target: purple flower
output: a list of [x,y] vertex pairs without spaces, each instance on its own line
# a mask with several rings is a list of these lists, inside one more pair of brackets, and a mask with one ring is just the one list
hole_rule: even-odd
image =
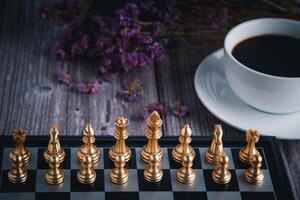
[[119,96],[126,100],[127,101],[131,102],[137,100],[142,94],[142,92],[141,83],[139,79],[135,79],[135,80],[131,82],[126,85],[125,84],[120,92],[118,92],[118,96]]
[[160,58],[165,54],[165,49],[162,45],[162,44],[158,42],[154,42],[153,44],[148,46],[147,49],[149,53],[151,58],[153,59]]
[[76,41],[75,42],[72,46],[72,48],[71,52],[72,56],[76,55],[77,54],[81,54],[85,52],[87,49],[88,51],[89,45],[89,40],[87,35],[84,35]]
[[166,105],[159,103],[150,103],[152,104],[148,104],[147,109],[149,113],[154,112],[152,111],[156,111],[160,114],[163,115],[167,114],[168,110],[168,107]]
[[177,116],[181,118],[186,116],[187,115],[189,111],[187,106],[186,105],[182,105],[180,102],[176,102],[174,106],[172,108],[173,113]]
[[208,18],[210,21],[212,29],[217,30],[221,29],[224,26],[228,19],[228,10],[227,8],[223,8],[221,12],[219,13],[215,13],[208,15]]
[[110,132],[109,132],[107,128],[108,127],[103,126],[105,127],[101,127],[101,128],[98,135],[103,136],[111,136],[114,134]]
[[99,89],[100,85],[98,81],[99,80],[95,80],[89,83],[79,83],[77,84],[77,88],[79,92],[88,93],[96,93]]
[[58,77],[58,80],[63,83],[69,85],[72,80],[71,75],[70,75],[66,73],[61,69],[59,69],[57,73]]
[[145,121],[148,116],[148,111],[144,109],[143,110],[133,115],[133,119],[137,121]]

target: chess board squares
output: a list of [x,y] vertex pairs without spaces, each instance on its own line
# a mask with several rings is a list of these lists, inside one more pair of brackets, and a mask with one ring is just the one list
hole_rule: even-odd
[[[104,152],[103,156],[104,166],[105,169],[113,169],[115,167],[113,162],[109,157],[109,148],[104,148]],[[126,162],[125,168],[130,169],[136,169],[136,157],[135,148],[131,148],[131,153],[132,151],[131,158],[128,162]]]
[[206,193],[204,192],[174,192],[173,195],[173,199],[176,200],[181,200],[185,199],[190,200],[208,200],[207,197]]
[[105,193],[103,192],[71,192],[70,196],[70,200],[104,200],[105,198]]
[[[234,159],[233,158],[234,164],[236,169],[247,169],[251,166],[247,164],[240,161],[239,156],[239,152],[241,148],[231,148],[231,152]],[[265,156],[263,150],[263,149],[258,147],[257,149],[262,157],[263,159],[261,169],[267,169],[266,161]]]
[[77,179],[77,174],[78,170],[71,170],[71,191],[74,192],[80,192],[97,191],[104,191],[104,170],[102,169],[97,169],[96,171],[95,169],[96,175],[96,181],[92,184],[84,184],[80,183]]
[[173,198],[173,193],[172,191],[166,192],[161,191],[157,192],[156,192],[150,191],[152,192],[139,192],[139,199],[142,200],[172,200]]
[[264,174],[264,180],[262,184],[258,185],[253,185],[246,182],[244,178],[246,176],[244,175],[246,170],[238,169],[236,170],[235,170],[237,177],[240,191],[249,192],[272,192],[274,191],[272,181],[268,170],[262,170]]
[[27,170],[28,174],[27,180],[23,183],[17,183],[19,184],[13,183],[11,183],[8,179],[8,175],[7,177],[8,171],[9,170],[4,170],[3,172],[2,170],[1,187],[0,191],[4,193],[8,193],[11,192],[15,193],[30,192],[35,192],[36,184],[36,171],[34,170]]
[[214,182],[212,178],[212,174],[213,170],[208,169],[204,169],[203,172],[206,187],[206,191],[239,191],[239,187],[237,177],[235,171],[236,170],[229,170],[231,173],[231,181],[227,184],[218,184]]
[[[44,152],[46,148],[39,148],[38,150],[38,154],[37,169],[48,169],[49,167],[48,163],[44,160],[43,153]],[[65,157],[63,162],[60,164],[60,168],[63,169],[70,169],[70,159],[71,161],[70,156],[71,158],[70,152],[70,148],[64,148],[65,153]],[[73,154],[72,157],[74,156]]]
[[253,199],[258,200],[276,200],[276,197],[275,197],[273,192],[241,192],[241,196],[243,200],[255,200]]
[[[71,148],[71,169],[79,169],[81,168],[80,163],[77,159],[76,152],[77,152],[79,148]],[[95,166],[93,166],[95,170],[96,169],[102,169],[104,168],[103,153],[103,149],[101,148],[99,148],[100,154],[100,159],[99,163]]]
[[138,172],[138,177],[139,191],[172,191],[172,183],[170,174],[170,170],[164,169],[163,170],[163,177],[161,181],[156,183],[150,182],[144,179],[144,170],[142,169],[138,169],[137,174]]
[[36,197],[35,200],[66,200],[70,199],[70,193],[68,192],[53,193],[49,192],[45,192],[41,193],[36,193]]
[[32,193],[28,192],[23,192],[25,193],[19,192],[21,193],[0,193],[0,199],[3,200],[34,200],[35,198],[35,194],[33,191]]
[[104,173],[104,184],[105,192],[123,192],[134,191],[138,191],[139,189],[138,183],[137,170],[135,169],[128,169],[129,177],[128,182],[122,185],[115,184],[111,182],[109,173],[110,173],[111,169],[107,170],[105,168]]
[[[202,168],[205,169],[214,169],[218,166],[210,164],[207,161],[206,163],[205,157],[205,153],[207,149],[208,148],[199,148],[201,160]],[[224,150],[226,154],[229,158],[229,169],[235,169],[234,161],[232,160],[234,160],[232,155],[231,150],[230,148],[224,148]]]
[[173,191],[195,191],[205,191],[205,183],[203,173],[203,171],[199,169],[194,169],[194,170],[196,174],[196,178],[194,183],[190,184],[185,184],[179,183],[176,179],[176,173],[177,169],[171,169],[170,171],[172,182],[172,187]]
[[[4,148],[2,156],[3,160],[2,161],[2,170],[9,170],[11,167],[11,163],[9,157],[10,151],[11,153],[12,148]],[[38,155],[37,151],[38,152],[37,148],[28,148],[28,149],[31,153],[31,160],[29,164],[26,167],[27,170],[36,169],[37,165]]]
[[241,195],[239,191],[235,192],[231,192],[225,191],[227,192],[222,192],[218,191],[220,192],[207,192],[207,199],[210,200],[242,200]]
[[36,183],[36,192],[50,192],[54,193],[63,192],[69,192],[70,190],[70,178],[71,180],[70,170],[63,170],[64,176],[64,180],[63,184],[59,185],[51,185],[46,183],[45,180],[45,176],[44,178],[45,172],[48,170],[37,170]]
[[[168,156],[168,149],[166,148],[162,148],[163,152],[163,157],[161,165],[162,170],[163,169],[167,169],[171,168],[169,166],[169,158],[168,160],[170,153]],[[136,151],[136,158],[139,158],[136,161],[137,169],[143,169],[147,168],[147,163],[146,163],[140,159],[140,154],[141,148],[137,148],[135,149]]]
[[122,200],[139,200],[139,192],[105,192],[105,200],[117,200],[115,199]]
[[[168,157],[169,161],[170,169],[178,169],[182,167],[182,164],[174,161],[172,158],[172,148],[168,148]],[[193,163],[193,169],[202,169],[201,160],[199,152],[200,151],[196,148],[194,148],[196,155],[195,153],[195,157]]]

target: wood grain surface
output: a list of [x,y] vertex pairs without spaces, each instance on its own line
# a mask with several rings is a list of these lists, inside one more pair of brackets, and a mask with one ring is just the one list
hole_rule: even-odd
[[[166,102],[171,103],[179,100],[188,105],[191,111],[190,115],[186,118],[180,119],[172,115],[164,116],[163,135],[178,135],[181,126],[185,123],[190,123],[194,135],[211,135],[213,124],[222,123],[226,135],[242,135],[242,132],[227,125],[212,115],[202,104],[196,94],[193,83],[195,70],[201,61],[212,52],[222,47],[222,40],[211,41],[207,38],[195,39],[192,43],[198,43],[197,48],[181,42],[176,45],[181,49],[170,51],[163,60],[156,62],[146,70],[137,70],[129,73],[121,74],[115,82],[102,84],[99,93],[89,95],[76,92],[57,82],[55,75],[57,69],[62,68],[82,80],[95,77],[95,66],[91,66],[84,63],[64,62],[55,60],[52,55],[52,45],[61,30],[57,25],[43,20],[37,12],[37,9],[43,2],[33,0],[29,1],[6,0],[1,1],[0,14],[0,134],[9,135],[14,128],[22,127],[31,135],[47,135],[50,126],[54,121],[60,125],[60,135],[80,135],[84,123],[91,122],[98,134],[102,128],[112,132],[114,128],[114,119],[118,116],[125,116],[129,118],[149,103],[158,102]],[[300,141],[280,141],[281,152],[284,158],[286,168],[292,185],[295,198],[299,198],[300,184]],[[134,103],[129,103],[117,98],[116,94],[123,84],[134,79],[138,76],[142,81],[144,95],[140,100]],[[131,135],[144,135],[146,124],[140,121],[130,120],[129,131]],[[299,130],[295,130],[295,134],[299,134]]]

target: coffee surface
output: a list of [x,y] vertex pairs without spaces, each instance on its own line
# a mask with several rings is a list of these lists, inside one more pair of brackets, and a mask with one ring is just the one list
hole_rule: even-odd
[[247,39],[241,42],[234,47],[232,51],[232,55],[240,62],[249,68],[267,74],[276,76],[287,77],[300,77],[300,39],[295,38],[287,36],[279,35],[262,35]]

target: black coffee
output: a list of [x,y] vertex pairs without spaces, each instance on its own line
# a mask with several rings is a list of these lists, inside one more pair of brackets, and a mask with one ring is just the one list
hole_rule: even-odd
[[263,35],[261,36],[253,37],[245,40],[241,42],[232,49],[232,55],[240,62],[246,66],[254,70],[271,75],[286,77],[300,77],[300,39],[295,38],[287,36],[279,35]]

